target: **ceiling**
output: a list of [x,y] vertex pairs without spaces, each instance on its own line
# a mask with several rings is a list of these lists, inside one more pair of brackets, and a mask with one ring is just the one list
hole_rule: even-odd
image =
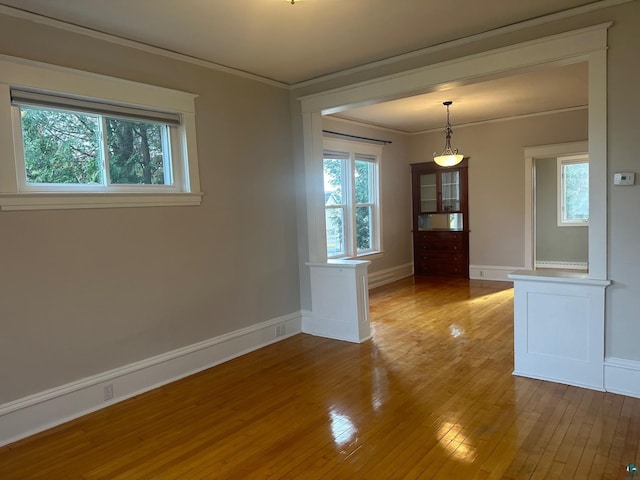
[[[515,1],[511,0],[453,0],[441,1],[411,0],[297,0],[295,5],[283,0],[0,0],[0,5],[14,8],[0,10],[9,13],[26,12],[177,53],[290,86],[359,66],[532,19],[587,5],[595,7],[602,1],[568,0]],[[456,88],[339,113],[343,117],[408,132],[414,132],[441,126],[444,122],[443,100],[454,100],[451,115],[453,124],[465,123],[586,105],[586,70],[583,65],[534,71],[526,74]]]
[[416,133],[444,127],[446,120],[446,111],[443,101],[453,101],[450,110],[451,124],[457,126],[526,115],[539,114],[566,109],[585,107],[588,105],[588,64],[584,62],[566,66],[548,67],[521,74],[508,76],[488,81],[463,86],[448,88],[425,94],[343,111],[333,116],[392,129],[406,133]]

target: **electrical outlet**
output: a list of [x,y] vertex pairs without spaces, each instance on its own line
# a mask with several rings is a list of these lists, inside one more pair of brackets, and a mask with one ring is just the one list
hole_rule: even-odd
[[109,384],[105,386],[104,387],[104,401],[108,401],[113,399],[114,395],[113,388],[113,384]]
[[281,324],[276,326],[276,330],[275,333],[276,337],[281,337],[285,336],[286,332],[286,326],[285,324]]
[[480,271],[479,274],[480,272],[480,277],[484,277],[484,273],[481,269]]

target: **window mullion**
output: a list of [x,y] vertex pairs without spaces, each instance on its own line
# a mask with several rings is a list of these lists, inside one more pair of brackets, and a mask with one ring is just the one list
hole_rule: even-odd
[[101,168],[103,169],[103,173],[102,177],[103,185],[108,186],[111,184],[110,171],[109,165],[108,144],[108,138],[107,131],[106,120],[104,116],[99,116],[100,133]]

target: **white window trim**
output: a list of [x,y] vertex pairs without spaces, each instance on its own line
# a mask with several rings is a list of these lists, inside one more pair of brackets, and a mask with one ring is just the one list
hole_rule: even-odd
[[564,202],[564,190],[563,165],[579,163],[588,163],[589,159],[588,154],[579,154],[575,155],[561,156],[557,157],[557,227],[574,227],[576,226],[589,227],[589,220],[575,221],[564,220],[563,212],[565,207]]
[[[350,158],[344,172],[346,185],[343,194],[349,199],[345,204],[345,222],[344,229],[346,254],[326,257],[330,259],[373,259],[381,257],[383,253],[382,240],[382,209],[380,195],[380,177],[382,150],[381,146],[349,140],[342,140],[331,138],[323,138],[323,149],[333,151],[349,153]],[[375,156],[375,163],[373,183],[374,187],[372,194],[373,213],[372,218],[373,242],[374,248],[358,252],[355,221],[355,197],[353,173],[355,158],[359,154]],[[326,240],[326,226],[325,224],[324,245],[325,253],[327,249]]]
[[[0,210],[64,209],[200,205],[201,197],[197,153],[195,115],[195,94],[188,93],[18,58],[0,55],[0,145],[4,145],[0,152]],[[21,187],[19,169],[24,168],[22,153],[20,122],[16,117],[16,108],[11,105],[11,87],[20,87],[145,108],[178,113],[182,120],[181,125],[175,128],[171,140],[171,147],[174,169],[174,186],[167,188],[161,186],[121,187],[75,188],[71,186],[48,188],[44,187],[28,188]]]

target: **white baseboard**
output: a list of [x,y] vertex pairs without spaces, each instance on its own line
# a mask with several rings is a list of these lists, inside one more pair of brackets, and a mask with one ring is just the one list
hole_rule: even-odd
[[535,265],[536,268],[562,269],[577,270],[581,270],[588,271],[588,262],[574,262],[554,261],[550,261],[536,260]]
[[405,264],[368,274],[368,284],[370,289],[382,286],[413,275],[414,274],[413,263]]
[[304,310],[301,312],[302,318],[302,332],[311,335],[337,340],[361,343],[370,339],[371,335],[355,340],[354,335],[347,335],[335,334],[335,332],[344,332],[344,326],[342,323],[324,319],[319,322],[315,319],[311,311]]
[[520,267],[498,266],[483,265],[469,265],[469,275],[470,279],[484,280],[514,282],[507,277],[512,272],[523,269]]
[[606,357],[604,365],[604,374],[605,390],[609,392],[620,394],[633,397],[640,398],[640,361],[622,359],[611,357]]
[[[640,398],[640,361],[621,359],[612,357],[608,357],[604,360],[604,391],[623,395],[631,397]],[[568,383],[565,379],[561,379],[545,376],[537,376],[514,371],[513,375],[565,384],[567,384],[599,391],[603,390],[599,385],[594,385],[575,383]]]
[[[158,387],[185,377],[297,334],[301,333],[303,312],[296,312],[175,350],[109,371],[60,386],[0,405],[0,446],[5,445]],[[104,387],[110,383],[113,387],[113,400],[104,401]]]
[[532,374],[528,372],[521,372],[515,369],[512,373],[513,375],[525,378],[530,378],[550,382],[573,386],[598,391],[607,391],[599,384],[594,384],[572,381],[562,377],[549,376],[545,375]]

